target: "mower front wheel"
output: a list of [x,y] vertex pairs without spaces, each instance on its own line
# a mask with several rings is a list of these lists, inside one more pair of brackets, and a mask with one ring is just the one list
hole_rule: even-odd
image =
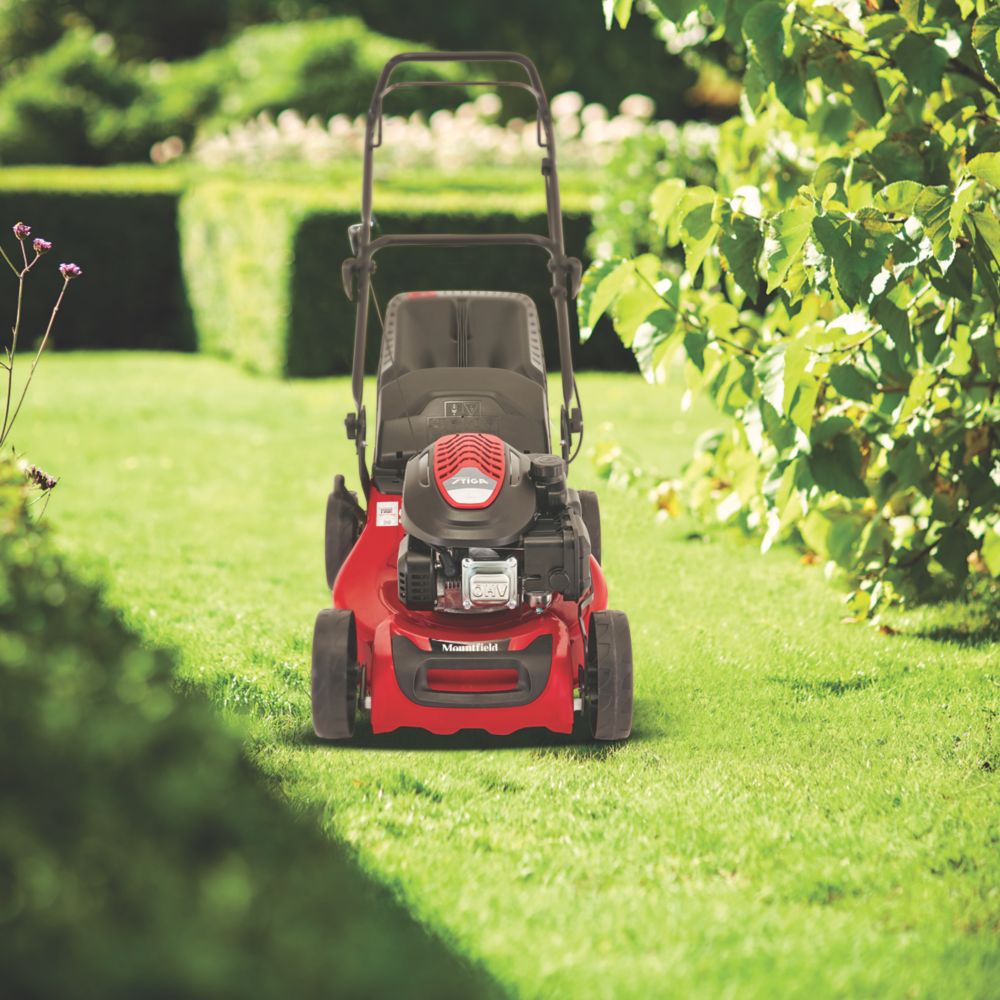
[[312,651],[312,713],[314,730],[317,736],[326,740],[348,740],[354,733],[358,705],[360,669],[357,659],[357,639],[353,612],[335,609],[325,609],[319,612],[315,624]]
[[588,637],[586,666],[584,678],[584,691],[593,739],[604,741],[615,741],[627,739],[632,729],[633,702],[633,675],[632,652],[629,624],[624,612],[611,610],[595,611],[591,616]]

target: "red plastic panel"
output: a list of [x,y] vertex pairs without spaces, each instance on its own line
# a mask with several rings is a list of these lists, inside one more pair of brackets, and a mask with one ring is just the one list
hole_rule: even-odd
[[504,442],[494,435],[479,433],[459,433],[442,436],[434,443],[434,476],[441,494],[452,507],[464,509],[479,509],[490,505],[502,488],[506,467]]
[[[558,596],[542,616],[527,608],[478,614],[409,611],[398,601],[395,563],[403,530],[399,520],[400,496],[369,490],[367,522],[358,541],[344,563],[333,588],[333,606],[355,611],[359,659],[365,670],[367,688],[372,697],[372,728],[377,734],[402,727],[415,727],[443,735],[476,728],[495,734],[509,734],[523,728],[542,727],[567,734],[573,727],[573,689],[586,654],[578,622],[578,605]],[[391,653],[391,634],[404,634],[422,650],[430,650],[432,639],[462,643],[509,639],[512,651],[526,648],[538,635],[553,635],[553,661],[548,683],[537,699],[523,706],[496,708],[430,707],[415,704],[405,696],[397,683]],[[607,587],[600,567],[592,557],[593,599],[583,610],[584,626],[588,628],[591,612],[607,608]]]

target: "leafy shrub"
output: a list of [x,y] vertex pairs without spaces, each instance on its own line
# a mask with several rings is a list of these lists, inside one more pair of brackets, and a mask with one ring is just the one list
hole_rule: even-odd
[[277,17],[283,19],[309,16],[318,10],[335,14],[360,13],[372,29],[416,40],[430,47],[446,50],[509,50],[526,53],[536,60],[548,91],[580,90],[588,98],[614,107],[630,93],[650,94],[664,117],[685,117],[689,111],[683,95],[696,76],[678,60],[665,56],[662,45],[638,24],[610,39],[604,33],[600,10],[573,0],[507,0],[500,12],[493,4],[442,3],[437,0],[367,0],[360,6],[353,0],[239,0],[232,10],[235,18]]
[[[848,571],[861,584],[850,600],[854,613],[863,616],[891,597],[927,596],[966,579],[970,569],[1000,576],[1000,357],[996,322],[1000,303],[1000,198],[1000,10],[978,16],[972,2],[901,4],[898,11],[848,5],[786,7],[764,0],[725,9],[685,1],[660,5],[676,23],[692,12],[717,36],[724,33],[746,56],[744,114],[722,128],[714,187],[663,180],[651,197],[651,217],[668,244],[683,247],[684,269],[653,254],[594,267],[581,303],[583,327],[609,308],[619,333],[654,379],[681,353],[690,388],[706,390],[735,424],[704,443],[689,472],[692,503],[702,511],[764,533],[764,545],[795,535],[825,560]],[[624,20],[632,3],[620,0],[613,6]]]
[[660,181],[667,177],[680,178],[695,185],[714,184],[716,173],[715,159],[718,143],[718,129],[711,124],[694,122],[679,126],[669,120],[651,124],[640,132],[622,140],[602,175],[601,194],[594,200],[593,229],[588,241],[588,250],[595,259],[630,256],[649,251],[663,253],[667,250],[664,235],[651,216],[651,198]]
[[[0,173],[0,218],[31,219],[37,233],[57,234],[60,254],[80,264],[88,277],[73,288],[74,307],[61,315],[52,345],[55,349],[100,348],[193,349],[195,338],[181,277],[177,221],[178,183],[173,176],[153,171],[114,171],[35,168],[6,170]],[[26,304],[22,344],[27,348],[36,346],[45,326],[46,304],[57,296],[61,281],[58,273],[36,274],[36,292]],[[8,311],[13,304],[11,289],[0,285],[0,310]]]
[[[306,116],[366,109],[377,75],[388,58],[413,44],[371,33],[354,17],[251,27],[220,48],[184,62],[141,64],[120,62],[111,36],[79,28],[70,31],[50,50],[31,59],[0,88],[0,158],[7,163],[71,162],[85,164],[147,159],[152,143],[172,135],[190,142],[201,123],[214,130],[263,112],[275,113],[291,108]],[[394,96],[394,106],[405,113],[421,108],[451,107],[469,94],[461,88],[445,88],[441,91],[405,90]],[[454,67],[402,67],[400,80],[419,73],[428,78],[456,79]]]
[[[346,228],[357,220],[358,206],[354,188],[324,194],[296,185],[207,180],[192,186],[182,201],[181,221],[184,270],[202,349],[231,357],[254,370],[295,375],[317,375],[350,371],[355,306],[345,298],[340,281],[340,262],[349,255]],[[538,303],[547,358],[554,365],[557,355],[549,289],[551,281],[543,253],[537,249],[500,247],[461,251],[430,249],[393,249],[380,254],[375,282],[383,307],[394,291],[458,287],[526,291]],[[385,232],[487,232],[546,229],[540,196],[504,190],[499,176],[500,190],[462,191],[462,177],[450,180],[450,191],[419,189],[378,195],[377,216]],[[581,367],[619,368],[633,362],[613,336],[601,336],[578,351]],[[570,253],[582,254],[589,226],[586,201],[567,192],[566,241]]]
[[124,57],[129,59],[180,58],[197,54],[220,42],[229,27],[231,0],[172,0],[168,3],[149,3],[138,5],[135,0],[4,0],[0,13],[0,58],[4,63],[42,53],[56,43],[67,27],[88,27],[116,38]]
[[113,53],[113,43],[105,36],[95,36],[86,29],[69,31],[52,49],[30,61],[22,72],[12,76],[0,90],[0,158],[5,163],[71,162],[90,165],[103,162],[101,135],[108,114],[119,114],[139,99],[142,91],[133,71],[119,63]]
[[126,632],[97,592],[69,577],[45,536],[26,521],[24,479],[6,463],[0,467],[0,743],[5,772],[0,798],[0,951],[5,993],[20,997],[184,997],[391,996],[460,998],[497,995],[491,984],[461,964],[391,901],[387,891],[367,883],[341,849],[307,826],[296,823],[268,793],[241,751],[240,743],[199,696],[181,696],[171,685],[172,657],[146,647]]
[[[582,91],[590,98],[612,106],[632,92],[651,93],[665,116],[685,114],[684,93],[695,77],[678,59],[664,60],[661,46],[640,23],[611,41],[604,36],[601,16],[598,10],[582,10],[578,0],[514,0],[505,5],[502,18],[490,5],[443,3],[432,0],[368,0],[362,5],[353,0],[179,0],[141,5],[141,15],[136,0],[7,0],[0,8],[0,65],[44,51],[56,42],[67,25],[83,22],[114,37],[124,58],[144,60],[187,58],[209,50],[239,30],[262,22],[303,20],[332,15],[361,15],[373,30],[443,49],[508,49],[527,52],[536,59],[552,92],[569,88]],[[566,45],[566,31],[572,30],[573,45]]]

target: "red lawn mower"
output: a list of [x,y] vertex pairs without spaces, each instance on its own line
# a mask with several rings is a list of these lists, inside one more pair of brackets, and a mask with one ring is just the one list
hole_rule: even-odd
[[[355,408],[346,418],[347,435],[356,445],[365,510],[338,474],[326,510],[326,569],[334,606],[318,613],[312,651],[312,714],[316,736],[333,741],[352,737],[359,709],[368,709],[374,734],[410,726],[441,735],[476,729],[503,736],[532,726],[570,734],[578,712],[586,712],[594,739],[627,739],[632,723],[632,663],[629,627],[624,612],[607,610],[607,589],[601,569],[599,509],[596,494],[567,487],[567,469],[582,440],[583,423],[572,365],[568,302],[577,295],[582,265],[565,254],[552,120],[537,69],[528,57],[504,52],[401,53],[382,69],[367,116],[361,222],[349,228],[353,256],[343,263],[344,291],[357,302],[352,378]],[[440,81],[390,81],[402,62],[512,63],[525,72],[526,81],[462,81],[466,85],[513,86],[531,93],[537,104],[537,136],[547,201],[548,233],[372,235],[373,152],[381,143],[383,98],[397,88],[438,85]],[[544,357],[536,304],[523,293],[479,291],[411,292],[390,300],[383,322],[371,471],[366,462],[367,420],[362,398],[369,299],[375,254],[388,247],[477,247],[496,244],[536,246],[548,252],[561,368],[560,455],[552,454]]]

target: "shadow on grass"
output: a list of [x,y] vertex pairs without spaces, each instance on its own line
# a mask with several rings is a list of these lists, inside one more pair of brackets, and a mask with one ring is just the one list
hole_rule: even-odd
[[973,649],[985,647],[1000,643],[1000,588],[994,583],[979,583],[961,598],[915,605],[891,619],[890,623],[902,636]]
[[971,622],[930,626],[909,633],[912,637],[970,648],[978,648],[1000,643],[1000,617],[992,617],[975,623]]
[[640,742],[647,738],[646,731],[636,726],[627,741],[607,743],[592,740],[586,720],[578,720],[571,734],[558,734],[542,728],[524,729],[507,736],[493,735],[480,730],[462,730],[452,735],[436,735],[420,729],[406,728],[383,734],[374,734],[366,718],[360,722],[353,738],[342,742],[327,742],[316,737],[311,729],[285,730],[283,743],[333,751],[363,749],[367,751],[491,751],[514,750],[529,751],[539,755],[555,755],[573,757],[582,760],[603,760],[613,755],[631,743]]
[[771,682],[785,686],[801,697],[838,697],[850,693],[866,689],[875,683],[876,677],[864,674],[857,674],[849,678],[822,679],[782,676],[772,676],[767,679]]

